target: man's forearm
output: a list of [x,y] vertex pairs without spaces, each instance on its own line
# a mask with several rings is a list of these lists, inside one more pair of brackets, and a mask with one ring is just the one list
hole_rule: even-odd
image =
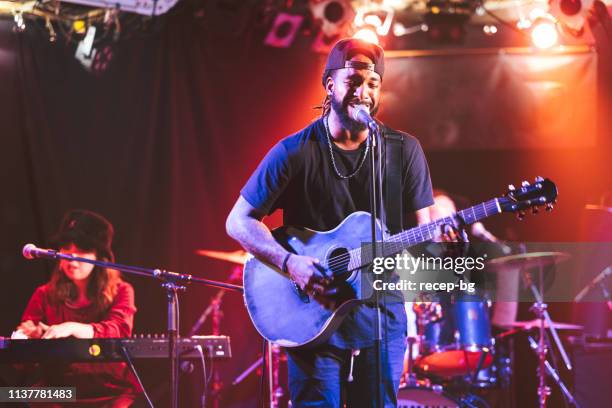
[[262,260],[276,266],[281,267],[284,259],[288,252],[276,241],[270,231],[264,223],[253,218],[242,219],[238,222],[233,223],[231,228],[228,228],[228,232],[232,238],[239,242],[247,251]]

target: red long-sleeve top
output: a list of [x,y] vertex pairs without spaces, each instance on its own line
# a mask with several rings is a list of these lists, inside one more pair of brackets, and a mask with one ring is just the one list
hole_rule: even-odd
[[[35,324],[42,322],[48,325],[52,325],[70,321],[89,324],[93,326],[94,338],[127,337],[131,336],[134,315],[136,311],[133,286],[126,282],[119,282],[113,303],[103,316],[96,315],[92,307],[75,308],[67,304],[53,305],[50,300],[50,289],[48,284],[38,287],[32,296],[22,316],[22,321],[32,320]],[[55,365],[41,365],[42,373],[40,385],[73,386],[77,388],[77,398],[80,404],[89,403],[96,405],[103,404],[109,400],[137,394],[142,391],[125,363],[69,363],[59,366]]]

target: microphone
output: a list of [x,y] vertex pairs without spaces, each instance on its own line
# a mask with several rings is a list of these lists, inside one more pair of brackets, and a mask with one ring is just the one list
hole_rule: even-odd
[[38,258],[53,259],[57,258],[58,251],[50,249],[45,249],[37,248],[33,243],[28,243],[22,248],[22,253],[25,258],[30,260]]
[[501,247],[503,254],[510,254],[512,251],[510,247],[502,242],[497,237],[487,230],[482,222],[477,222],[471,225],[471,234],[476,237],[483,241],[497,244]]
[[353,105],[352,115],[352,119],[366,126],[371,129],[378,129],[378,125],[371,116],[368,108],[363,105],[359,104],[357,105]]
[[[581,299],[585,297],[588,292],[594,287],[602,282],[606,278],[612,274],[612,266],[609,266],[601,272],[585,287],[577,294],[574,300],[576,302],[580,301]],[[604,294],[605,296],[605,291]]]

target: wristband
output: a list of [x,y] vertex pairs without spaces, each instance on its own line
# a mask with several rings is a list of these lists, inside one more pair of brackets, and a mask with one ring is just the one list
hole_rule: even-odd
[[285,257],[282,263],[281,271],[285,274],[289,273],[288,272],[287,267],[288,261],[292,254],[293,253],[288,253]]

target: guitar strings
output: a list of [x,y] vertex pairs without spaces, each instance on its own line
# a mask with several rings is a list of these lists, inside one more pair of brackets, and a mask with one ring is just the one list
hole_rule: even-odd
[[[403,244],[413,245],[420,242],[424,242],[435,237],[430,230],[432,227],[434,234],[439,226],[455,222],[458,214],[463,223],[472,223],[478,220],[486,217],[490,214],[499,213],[495,199],[488,201],[458,212],[451,215],[391,236],[385,243],[390,244],[398,245],[401,252]],[[359,250],[357,247],[348,251],[347,253],[329,258],[327,265],[332,271],[336,268],[345,264],[349,268],[353,254]],[[423,229],[427,232],[428,237],[427,240],[423,240]],[[468,214],[471,209],[472,217]],[[392,253],[396,253],[395,248]],[[482,210],[478,208],[482,206]],[[489,206],[489,211],[486,210]]]

